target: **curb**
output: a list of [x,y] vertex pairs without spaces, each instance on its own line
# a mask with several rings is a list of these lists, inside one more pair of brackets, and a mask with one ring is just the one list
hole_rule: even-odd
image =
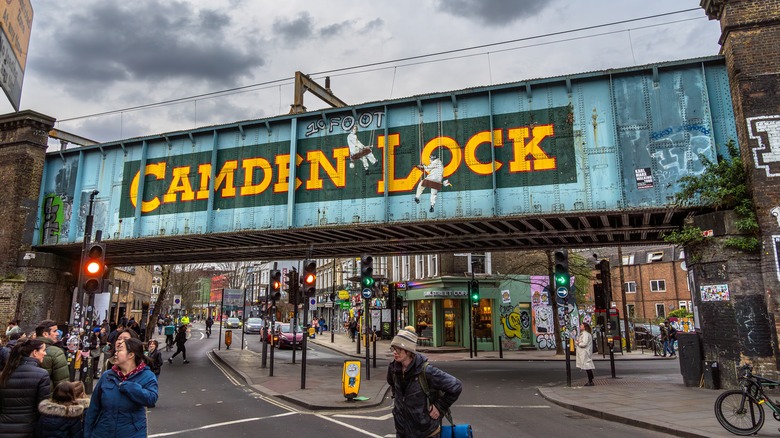
[[543,398],[557,405],[567,409],[605,420],[667,434],[679,437],[690,438],[708,438],[711,436],[683,430],[674,429],[669,427],[612,414],[583,406],[574,404],[564,399],[551,394],[546,393],[544,386],[535,388]]
[[302,407],[308,410],[318,411],[352,410],[357,409],[374,408],[384,403],[386,396],[391,387],[386,383],[382,385],[376,395],[371,401],[359,402],[352,404],[342,406],[338,405],[316,405],[300,399],[273,391],[260,384],[255,384],[246,374],[235,368],[228,362],[224,360],[212,350],[208,355],[236,374],[241,378],[245,384],[260,393],[267,396],[272,396],[284,400]]

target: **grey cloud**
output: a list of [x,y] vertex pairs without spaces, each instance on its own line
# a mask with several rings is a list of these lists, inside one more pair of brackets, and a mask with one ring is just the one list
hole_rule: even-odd
[[273,24],[272,28],[276,38],[284,42],[288,45],[293,46],[310,38],[314,32],[311,16],[307,12],[303,12],[293,19],[276,19]]
[[340,34],[346,30],[353,27],[355,21],[347,20],[340,23],[336,23],[320,28],[318,32],[321,37],[327,38],[336,36]]
[[380,29],[384,26],[384,21],[383,19],[378,17],[370,21],[364,25],[362,29],[360,29],[360,32],[375,32]]
[[439,0],[437,6],[439,10],[452,15],[469,19],[473,19],[483,24],[503,26],[523,17],[532,17],[555,2],[550,0]]
[[[59,21],[74,25],[40,30],[46,40],[41,46],[46,48],[45,53],[31,53],[31,64],[35,66],[38,73],[57,82],[79,81],[91,83],[95,86],[108,86],[118,81],[129,80],[193,79],[206,81],[222,86],[235,84],[239,78],[250,77],[253,70],[265,63],[258,44],[252,43],[251,37],[232,34],[230,17],[218,11],[204,10],[197,14],[187,3],[141,1],[120,3],[98,1],[88,7],[76,9],[62,9]],[[236,41],[245,41],[243,49]]]

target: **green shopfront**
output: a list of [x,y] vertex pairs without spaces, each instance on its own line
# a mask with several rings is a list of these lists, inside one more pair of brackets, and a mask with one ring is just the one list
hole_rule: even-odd
[[[414,326],[417,331],[421,346],[442,347],[460,347],[467,348],[471,345],[470,332],[470,317],[472,309],[470,302],[468,285],[471,278],[465,277],[440,277],[427,280],[409,282],[404,295],[409,307],[408,324]],[[501,313],[505,310],[530,307],[530,290],[526,281],[517,281],[520,277],[510,279],[481,276],[477,278],[479,282],[479,306],[475,307],[474,330],[478,351],[497,351],[499,347],[499,336],[506,345],[507,335],[512,335],[511,330],[504,331],[504,326],[512,323]],[[531,336],[522,342],[518,339],[517,345],[523,344],[532,345]]]

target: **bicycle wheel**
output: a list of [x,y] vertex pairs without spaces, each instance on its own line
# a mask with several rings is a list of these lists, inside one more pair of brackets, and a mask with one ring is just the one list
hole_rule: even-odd
[[[757,433],[762,427],[764,423],[764,412],[761,406],[751,397],[744,395],[741,390],[730,390],[721,394],[717,399],[714,406],[716,417],[720,424],[728,431],[736,435],[747,436]],[[742,403],[743,397],[746,397],[744,403]]]

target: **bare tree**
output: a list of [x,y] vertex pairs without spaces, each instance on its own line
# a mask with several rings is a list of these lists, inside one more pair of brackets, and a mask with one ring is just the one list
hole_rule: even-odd
[[[188,265],[162,265],[160,273],[161,281],[161,286],[159,294],[152,313],[149,319],[149,326],[152,327],[160,316],[163,309],[169,307],[172,303],[172,299],[174,295],[182,295],[182,308],[188,308],[193,306],[197,301],[200,292],[198,286],[199,280],[206,275],[201,264],[190,264]],[[147,329],[145,338],[148,342],[154,330]]]

